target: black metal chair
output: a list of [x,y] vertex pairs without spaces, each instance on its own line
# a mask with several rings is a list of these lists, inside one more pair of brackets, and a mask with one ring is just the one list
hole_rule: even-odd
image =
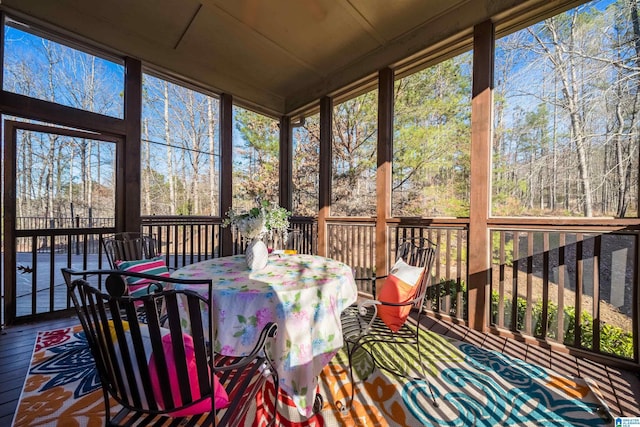
[[150,259],[159,255],[156,240],[153,236],[137,232],[124,232],[120,233],[116,233],[110,237],[102,238],[102,245],[111,269],[117,269],[116,261],[126,261]]
[[[425,296],[431,281],[431,271],[436,255],[436,245],[424,237],[404,241],[397,247],[395,268],[402,263],[414,268],[414,274],[418,274],[416,283],[407,284],[406,295],[397,295],[396,301],[386,300],[388,293],[379,290],[377,299],[367,299],[348,307],[341,315],[343,335],[349,359],[350,379],[354,386],[354,362],[367,356],[371,366],[381,368],[399,377],[425,379],[426,375],[422,362],[420,344],[420,322],[423,315]],[[421,370],[419,378],[415,372],[403,369],[402,356],[405,352],[401,346],[411,346],[416,348]],[[417,318],[413,319],[409,314],[410,311],[417,311]],[[434,405],[438,406],[435,397],[429,385]],[[356,386],[352,387],[351,400],[353,400]],[[389,280],[387,275],[374,278]],[[394,351],[389,351],[389,345],[393,346]],[[360,349],[366,353],[359,353]],[[407,321],[400,320],[404,317]],[[385,347],[383,351],[381,345]]]
[[[131,268],[129,265],[137,262],[157,260],[156,264],[162,264],[149,272],[152,274],[161,275],[159,268],[165,272],[162,275],[169,276],[169,270],[164,260],[160,258],[155,237],[138,232],[123,232],[116,233],[109,237],[104,237],[100,240],[111,269],[115,270],[117,269],[122,270]],[[110,293],[115,296],[126,295],[137,296],[152,292],[162,288],[164,282],[152,282],[145,279],[138,279],[130,277],[124,282],[128,285],[123,288],[111,289]],[[158,310],[161,311],[161,301],[159,300]],[[139,271],[138,267],[132,267]]]
[[[64,267],[62,271],[72,301],[85,333],[96,364],[102,386],[105,409],[105,425],[208,425],[219,426],[236,425],[255,403],[255,395],[266,386],[268,381],[274,381],[276,403],[278,396],[278,380],[276,371],[264,350],[268,339],[275,338],[277,327],[273,322],[264,327],[252,352],[245,357],[230,357],[216,354],[212,346],[214,334],[210,315],[203,316],[204,312],[211,313],[212,300],[193,291],[167,289],[137,297],[108,295],[89,282],[97,282],[101,275],[112,290],[124,286],[124,274],[159,280],[151,275],[110,270],[76,271]],[[161,279],[165,282],[204,286],[212,296],[212,280]],[[166,321],[162,324],[156,308],[158,298],[162,298],[166,309]],[[140,321],[137,314],[140,303],[147,310],[146,323]],[[179,298],[187,309],[180,318]],[[117,406],[113,409],[110,402],[116,402]],[[189,322],[182,322],[187,315]],[[275,422],[275,413],[270,423]]]

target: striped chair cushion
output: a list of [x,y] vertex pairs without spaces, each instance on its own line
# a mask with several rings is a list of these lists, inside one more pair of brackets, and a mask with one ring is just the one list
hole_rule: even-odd
[[[162,255],[159,255],[153,258],[143,260],[125,261],[117,260],[115,264],[118,270],[142,273],[165,277],[171,276]],[[129,295],[134,296],[147,292],[147,288],[152,281],[148,279],[126,276],[125,279],[127,283]]]

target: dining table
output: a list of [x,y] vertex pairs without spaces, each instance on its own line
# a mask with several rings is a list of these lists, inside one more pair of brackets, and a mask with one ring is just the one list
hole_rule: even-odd
[[[257,271],[248,269],[244,254],[210,259],[185,266],[174,271],[170,276],[188,279],[211,279],[213,283],[211,316],[214,329],[214,351],[226,356],[243,356],[250,353],[263,327],[269,322],[274,322],[279,326],[275,340],[267,349],[278,373],[280,387],[291,397],[300,413],[306,417],[312,416],[319,375],[322,370],[343,346],[343,340],[340,318],[341,312],[357,300],[357,289],[351,268],[344,263],[322,256],[303,254],[276,254],[269,255],[267,266]],[[183,319],[187,321],[186,307],[179,307],[184,315]],[[198,292],[196,284],[188,287]]]

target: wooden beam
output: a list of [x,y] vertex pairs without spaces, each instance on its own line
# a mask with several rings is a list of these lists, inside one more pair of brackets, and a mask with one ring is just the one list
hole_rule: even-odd
[[332,176],[332,126],[333,104],[332,98],[328,97],[323,97],[320,101],[320,122],[319,185],[318,240],[318,255],[327,256],[328,251],[327,242],[327,225],[326,220],[330,215]]
[[472,93],[471,138],[470,208],[470,218],[468,242],[469,266],[468,306],[469,326],[479,331],[486,331],[488,319],[490,276],[490,238],[487,224],[490,210],[492,124],[492,102],[494,51],[494,24],[490,21],[486,21],[474,27],[473,84]]
[[[123,178],[124,182],[120,185],[116,181],[116,194],[123,194],[118,197],[116,203],[116,228],[125,231],[141,231],[141,125],[142,103],[142,66],[140,60],[127,57],[125,61],[125,70],[124,113],[125,137],[124,144],[120,144],[118,152],[123,155],[117,156],[118,176]],[[119,193],[119,189],[124,190]]]
[[[4,62],[5,58],[4,54],[5,40],[5,30],[6,26],[2,25],[0,29],[0,38],[3,42],[0,45],[0,62],[2,65],[2,70],[5,70],[5,64]],[[0,11],[0,22],[5,23],[6,21],[6,14],[4,11]],[[4,72],[0,74],[0,89],[4,88]],[[2,318],[2,308],[0,303],[0,318]]]
[[393,138],[394,88],[394,72],[389,67],[379,70],[378,87],[378,128],[376,185],[377,203],[375,260],[376,258],[376,276],[386,275],[389,267],[388,259],[389,243],[387,221],[391,216],[392,182]]
[[[232,177],[233,171],[233,143],[232,139],[233,133],[233,97],[227,93],[220,96],[220,155],[221,159],[220,172],[220,216],[223,217],[232,206],[233,194],[233,181]],[[230,227],[226,227],[221,230],[220,242],[221,246],[220,251],[220,256],[228,256],[233,254],[233,245],[232,232]]]
[[280,155],[279,160],[279,205],[290,211],[292,210],[292,141],[291,118],[287,116],[282,116],[280,120],[280,128],[279,151]]
[[0,93],[0,110],[5,114],[37,120],[44,122],[54,123],[71,127],[116,135],[123,135],[126,133],[125,122],[121,119],[75,108],[6,91],[2,90]]
[[4,289],[4,324],[11,324],[15,319],[17,311],[16,304],[16,282],[17,278],[16,267],[16,248],[15,241],[16,219],[16,190],[15,186],[16,178],[16,130],[12,121],[4,121],[4,161],[2,162],[4,166],[4,201],[3,224],[4,230],[3,243]]

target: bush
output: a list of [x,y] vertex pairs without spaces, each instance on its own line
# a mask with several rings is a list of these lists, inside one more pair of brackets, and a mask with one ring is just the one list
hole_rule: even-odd
[[467,318],[466,291],[466,283],[462,280],[459,287],[456,280],[452,279],[441,279],[439,283],[435,283],[427,289],[426,299],[430,302],[432,310],[439,311],[441,307],[441,303],[447,295],[450,297],[450,309],[448,314],[454,317],[457,317],[457,297],[458,293],[462,293],[463,296],[462,301],[462,318]]

